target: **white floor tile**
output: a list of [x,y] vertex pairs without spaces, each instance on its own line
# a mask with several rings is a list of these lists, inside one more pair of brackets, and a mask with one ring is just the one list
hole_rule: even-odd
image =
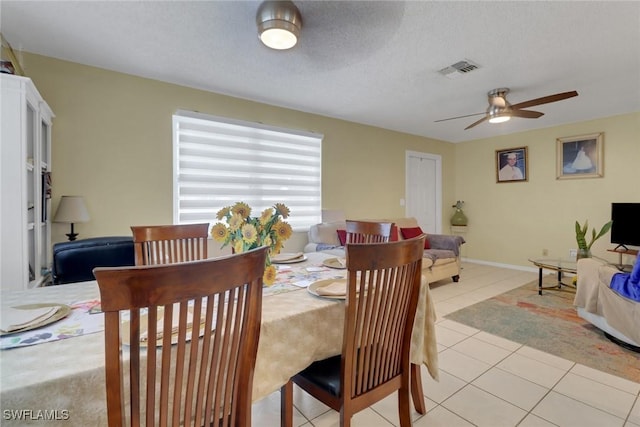
[[441,403],[446,399],[465,386],[466,382],[444,371],[440,370],[439,375],[439,381],[437,382],[430,377],[424,365],[421,366],[423,390],[426,397],[431,400],[437,403]]
[[439,406],[430,411],[420,419],[413,423],[413,427],[471,427],[474,425],[467,421],[452,412],[441,406]]
[[477,334],[473,337],[486,342],[487,342],[496,346],[512,352],[522,347],[522,344],[501,337],[482,331]]
[[[351,423],[352,427],[395,427],[390,422],[386,420],[370,408],[369,408],[355,414],[352,418]],[[316,418],[311,420],[311,424],[315,427],[340,427],[339,419],[340,417],[338,412],[332,410]]]
[[294,384],[294,406],[308,419],[312,419],[332,409],[330,408],[304,391]]
[[635,424],[640,425],[640,397],[636,400],[635,404],[632,409],[628,418],[628,421]]
[[478,329],[474,328],[452,320],[445,319],[440,322],[438,322],[438,326],[442,327],[458,332],[467,336],[471,336],[480,332]]
[[472,381],[490,368],[491,365],[451,349],[447,349],[441,353],[438,356],[440,372],[445,371],[463,380],[468,382]]
[[538,350],[527,346],[524,346],[517,350],[518,354],[522,355],[541,362],[547,365],[553,366],[559,369],[567,371],[572,368],[575,364],[575,362]]
[[450,347],[467,338],[469,336],[467,335],[448,328],[442,327],[439,323],[435,325],[436,339],[437,343],[447,347]]
[[469,337],[469,338],[451,347],[454,350],[490,365],[494,365],[508,356],[511,352],[502,348],[480,340],[474,337]]
[[615,416],[558,393],[552,391],[544,398],[542,402],[533,409],[532,413],[542,418],[559,426],[592,427],[601,427],[605,426],[609,427],[624,426],[624,420]]
[[[252,426],[276,426],[280,425],[281,416],[280,407],[280,392],[275,392],[252,404]],[[294,406],[293,417],[293,426],[299,426],[304,425],[308,421]]]
[[569,373],[552,389],[555,391],[591,406],[597,407],[618,417],[622,418],[626,418],[630,411],[634,403],[636,396],[619,390],[587,378]]
[[472,385],[468,385],[450,398],[441,405],[477,426],[482,427],[488,427],[515,426],[526,416],[527,412]]
[[547,388],[552,388],[566,373],[566,371],[545,364],[541,362],[521,355],[516,352],[509,356],[498,364],[497,367]]
[[474,385],[514,405],[527,411],[531,410],[550,390],[523,378],[497,368],[493,368],[485,373],[473,382]]
[[571,370],[570,372],[599,382],[629,393],[634,394],[640,393],[640,384],[620,377],[579,364],[576,364]]
[[541,418],[533,414],[528,414],[522,422],[517,427],[556,427],[556,425]]
[[[395,426],[399,426],[398,399],[397,392],[390,395],[378,402],[372,405],[371,408],[380,415],[390,422]],[[411,419],[414,421],[423,416],[423,415],[414,410],[413,402],[411,400]],[[426,399],[425,405],[427,409],[435,407],[436,403]]]

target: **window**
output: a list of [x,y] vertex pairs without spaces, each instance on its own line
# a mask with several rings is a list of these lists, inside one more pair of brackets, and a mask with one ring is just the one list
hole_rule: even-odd
[[238,121],[191,112],[179,111],[173,117],[174,181],[174,223],[216,222],[216,213],[223,207],[230,206],[239,201],[249,204],[253,210],[252,215],[258,215],[265,209],[277,203],[285,203],[292,213],[287,220],[294,230],[302,231],[314,224],[321,222],[321,147],[322,135],[267,126],[261,124]]

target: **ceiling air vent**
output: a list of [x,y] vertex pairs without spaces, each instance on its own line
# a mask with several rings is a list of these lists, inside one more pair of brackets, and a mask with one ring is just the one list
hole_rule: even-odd
[[472,62],[468,60],[462,60],[440,70],[439,69],[439,73],[450,79],[456,78],[475,70],[480,68],[479,65]]

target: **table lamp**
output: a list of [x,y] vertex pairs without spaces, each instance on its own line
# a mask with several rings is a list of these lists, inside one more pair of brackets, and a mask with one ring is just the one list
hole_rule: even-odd
[[70,233],[66,235],[70,241],[75,241],[78,234],[74,232],[74,223],[88,222],[90,218],[82,196],[62,196],[54,218],[54,222],[63,223],[70,223],[71,227]]

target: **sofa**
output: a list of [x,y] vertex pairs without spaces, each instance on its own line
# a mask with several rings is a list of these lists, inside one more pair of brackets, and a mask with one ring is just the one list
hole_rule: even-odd
[[[465,242],[462,236],[453,235],[431,234],[426,233],[430,248],[424,250],[423,265],[423,274],[430,283],[449,278],[455,282],[459,280],[461,268],[460,247]],[[344,221],[320,223],[310,227],[308,234],[308,242],[304,248],[304,252],[321,252],[341,257],[345,256],[344,246],[340,240],[338,231],[345,229],[346,225]],[[411,216],[402,218],[366,220],[370,221],[391,222],[395,225],[392,228],[391,241],[403,239],[402,229],[409,229],[419,227],[417,220]]]
[[53,247],[53,264],[52,269],[53,285],[58,285],[86,281],[95,280],[92,270],[96,267],[131,266],[135,264],[133,239],[129,236],[107,236],[56,243]]
[[[574,302],[578,315],[603,331],[607,337],[620,344],[635,351],[640,351],[640,302],[624,296],[611,288],[615,274],[625,275],[614,266],[593,258],[584,258],[577,261],[577,287]],[[635,270],[639,269],[637,260]],[[628,278],[623,275],[616,278]]]

